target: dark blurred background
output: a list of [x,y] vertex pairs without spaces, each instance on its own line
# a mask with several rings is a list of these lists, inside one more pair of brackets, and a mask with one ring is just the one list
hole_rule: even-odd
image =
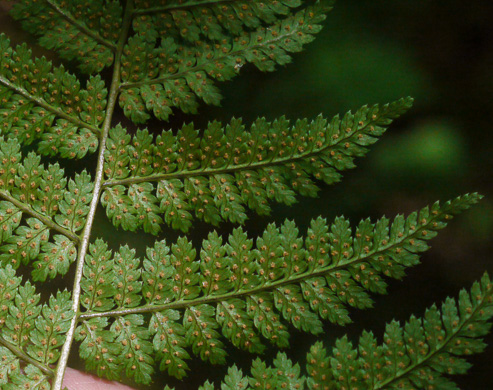
[[[491,123],[493,119],[493,1],[418,1],[348,0],[338,2],[328,17],[323,31],[305,51],[294,56],[293,63],[272,74],[263,74],[250,67],[244,67],[239,77],[220,86],[224,94],[222,108],[202,106],[198,117],[176,115],[165,128],[177,126],[184,121],[194,120],[200,128],[212,119],[227,121],[233,116],[242,117],[248,122],[261,115],[271,119],[284,115],[291,119],[303,117],[313,118],[320,113],[328,116],[356,109],[363,104],[384,103],[409,95],[415,98],[414,108],[396,123],[365,159],[357,161],[358,169],[345,173],[343,182],[331,187],[323,187],[317,200],[300,199],[297,206],[289,208],[274,205],[273,216],[261,219],[251,214],[246,226],[253,238],[271,221],[281,222],[286,218],[297,220],[303,233],[311,219],[320,214],[329,219],[343,214],[356,224],[361,218],[393,217],[397,213],[408,213],[440,199],[444,201],[464,193],[477,191],[485,195],[483,202],[456,219],[431,242],[432,249],[423,256],[421,265],[411,270],[403,281],[390,283],[388,296],[375,296],[375,308],[368,312],[353,311],[354,323],[346,328],[327,326],[324,341],[330,347],[336,338],[347,332],[355,342],[363,328],[382,336],[384,323],[393,319],[406,320],[412,313],[420,317],[433,302],[442,302],[446,296],[456,296],[461,288],[468,287],[486,271],[493,275],[493,182],[491,174],[493,168]],[[493,337],[488,337],[489,348],[483,354],[473,357],[469,376],[456,378],[461,389],[493,389]],[[142,255],[144,245],[152,245],[154,237],[114,231],[102,212],[94,233],[112,241],[114,249],[122,242],[138,247]],[[205,380],[222,377],[227,370],[196,361],[191,362],[193,387],[171,381],[177,388],[192,389]],[[315,339],[300,333],[293,333],[291,357],[303,359],[309,346]],[[28,39],[0,8],[2,29],[18,43]],[[191,236],[197,245],[211,227],[198,222]],[[230,354],[239,355],[238,364],[247,369],[253,357],[231,349]],[[166,228],[160,237],[173,241],[179,234]],[[156,381],[155,389],[161,389],[168,380],[165,376]],[[233,226],[225,224],[221,233],[228,234]],[[45,52],[35,48],[37,56]],[[80,364],[74,356],[73,365]]]

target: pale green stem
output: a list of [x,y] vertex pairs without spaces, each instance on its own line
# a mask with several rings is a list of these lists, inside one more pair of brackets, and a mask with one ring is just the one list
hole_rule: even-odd
[[70,328],[66,334],[66,340],[62,348],[56,371],[56,375],[53,382],[52,390],[61,390],[65,371],[67,366],[69,356],[77,325],[79,321],[79,313],[81,294],[81,281],[83,274],[83,268],[86,254],[88,250],[91,233],[95,215],[102,189],[104,161],[104,155],[109,131],[111,127],[112,119],[118,96],[121,77],[121,59],[124,47],[131,27],[133,7],[133,0],[128,0],[126,5],[121,34],[117,46],[117,50],[115,56],[113,75],[109,95],[109,99],[99,146],[98,161],[96,171],[93,196],[79,247],[72,297],[73,304],[72,309],[75,314],[71,322]]

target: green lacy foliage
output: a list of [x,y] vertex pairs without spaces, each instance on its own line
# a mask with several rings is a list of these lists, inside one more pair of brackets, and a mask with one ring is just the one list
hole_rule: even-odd
[[101,201],[114,225],[133,231],[142,226],[146,232],[157,234],[163,220],[174,228],[186,231],[192,226],[193,215],[213,225],[225,220],[235,223],[242,223],[246,220],[245,206],[263,215],[270,212],[269,199],[289,205],[294,204],[296,192],[303,196],[316,196],[318,189],[311,177],[329,184],[339,182],[341,175],[337,172],[355,167],[353,158],[365,155],[368,146],[377,141],[391,122],[410,107],[412,99],[408,98],[383,106],[364,107],[353,114],[349,112],[342,118],[334,117],[330,122],[321,116],[311,122],[299,120],[292,127],[287,119],[281,118],[271,123],[258,118],[247,131],[241,120],[234,119],[225,128],[218,122],[210,123],[201,136],[192,124],[184,125],[175,136],[171,131],[165,131],[154,140],[147,130],[140,130],[132,137],[120,126],[110,130],[105,168],[106,182]]
[[[151,111],[158,119],[167,120],[174,106],[187,113],[196,113],[198,105],[197,97],[208,104],[219,104],[220,96],[218,89],[214,85],[213,80],[226,81],[234,77],[245,63],[252,63],[262,71],[273,71],[276,64],[284,65],[292,61],[288,53],[302,51],[302,45],[313,41],[313,35],[321,30],[319,23],[325,19],[325,14],[330,8],[318,2],[294,14],[289,14],[289,8],[301,5],[299,0],[269,1],[265,3],[257,3],[253,1],[217,2],[167,2],[160,7],[141,10],[145,15],[135,19],[133,26],[137,33],[124,49],[122,78],[124,90],[120,96],[120,104],[126,115],[136,123],[142,123],[149,119]],[[288,15],[278,21],[277,15]]]
[[[0,197],[6,200],[0,202],[0,262],[4,265],[9,264],[16,269],[22,264],[28,264],[37,259],[33,273],[34,280],[44,281],[48,276],[53,278],[58,274],[65,274],[76,256],[78,237],[75,233],[83,228],[85,218],[89,210],[88,204],[90,200],[93,186],[89,175],[85,171],[68,180],[58,164],[43,166],[40,157],[31,152],[23,159],[17,140],[0,138],[0,158],[3,162],[0,172]],[[51,242],[50,233],[63,233],[53,235]]]
[[[112,256],[106,244],[100,240],[91,246],[82,281],[84,292],[81,303],[87,311],[81,316],[82,322],[78,329],[78,338],[84,345],[81,354],[89,368],[114,379],[119,377],[121,370],[145,383],[150,382],[151,362],[160,361],[160,369],[180,378],[185,375],[190,351],[213,364],[225,363],[226,353],[222,336],[238,348],[254,353],[260,353],[265,349],[263,339],[279,347],[288,347],[289,324],[297,329],[315,334],[323,333],[321,318],[340,325],[350,323],[347,307],[362,309],[371,308],[372,302],[369,293],[386,293],[385,277],[402,278],[405,268],[419,264],[419,254],[428,248],[426,241],[432,238],[454,214],[477,202],[480,197],[473,193],[441,205],[437,203],[405,217],[398,215],[392,223],[385,218],[373,223],[365,219],[352,231],[348,220],[338,217],[330,226],[321,218],[313,220],[306,236],[301,238],[294,222],[287,221],[279,227],[272,224],[253,242],[241,228],[235,229],[226,242],[215,232],[209,234],[199,253],[185,237],[170,246],[163,241],[148,249],[146,259],[142,262],[135,258],[135,252],[124,246]],[[132,370],[127,367],[134,367],[136,358],[145,363]],[[153,313],[147,319],[143,313]]]
[[[449,375],[464,374],[471,365],[463,358],[483,351],[486,345],[478,338],[487,334],[492,325],[486,321],[493,317],[493,286],[487,274],[478,282],[474,283],[470,292],[461,290],[458,301],[448,297],[439,310],[435,305],[427,309],[423,318],[412,317],[402,326],[396,321],[387,324],[382,344],[378,344],[375,336],[370,332],[363,332],[355,349],[346,336],[337,340],[331,354],[320,341],[313,345],[307,355],[306,378],[300,374],[300,367],[289,360],[284,353],[278,353],[272,367],[258,359],[253,362],[250,376],[246,376],[235,366],[230,368],[227,375],[221,383],[221,390],[245,389],[291,389],[328,390],[336,389],[345,390],[410,389],[456,389],[456,385],[450,380]],[[198,390],[211,390],[218,388],[206,381]]]
[[[41,304],[40,297],[35,288],[30,282],[22,283],[21,278],[16,276],[13,268],[9,265],[0,269],[0,328],[1,332],[0,341],[4,347],[0,347],[0,355],[3,363],[0,372],[0,384],[3,389],[15,389],[26,388],[34,379],[38,385],[37,389],[49,389],[50,372],[47,368],[40,370],[40,366],[32,363],[41,363],[44,367],[57,362],[58,358],[73,316],[71,295],[68,291],[60,292],[50,298],[48,302]],[[10,351],[16,351],[15,355]]]
[[12,13],[13,18],[21,21],[24,28],[31,33],[41,36],[40,44],[49,49],[55,49],[64,58],[70,60],[77,60],[80,70],[86,73],[95,73],[112,64],[114,59],[113,50],[118,39],[121,27],[122,7],[118,1],[110,0],[67,1],[45,0],[41,1],[33,0],[23,0],[15,3]]
[[86,89],[82,89],[76,77],[65,71],[63,67],[53,68],[51,63],[44,58],[32,60],[31,52],[26,45],[22,45],[13,50],[8,39],[1,33],[0,38],[0,99],[0,134],[4,134],[27,146],[36,140],[40,140],[38,149],[41,154],[52,156],[58,154],[66,158],[83,158],[87,153],[97,151],[99,127],[103,120],[107,93],[104,82],[99,76],[91,77],[86,84]]
[[[212,231],[199,246],[184,236],[171,243],[163,239],[149,247],[142,259],[129,244],[112,251],[115,245],[91,234],[95,215],[100,204],[115,227],[157,235],[167,225],[187,233],[197,218],[215,226],[224,221],[242,225],[249,209],[263,216],[271,211],[271,202],[293,205],[299,196],[317,196],[319,182],[333,184],[374,144],[392,122],[411,107],[411,97],[388,104],[367,106],[328,121],[323,116],[291,122],[282,117],[269,123],[261,117],[249,125],[237,118],[224,125],[215,120],[199,131],[191,124],[159,133],[114,123],[115,108],[139,125],[152,117],[166,121],[175,109],[194,114],[200,103],[219,104],[220,94],[215,82],[230,80],[248,63],[265,72],[285,63],[318,33],[333,1],[257,0],[135,0],[19,0],[13,5],[12,16],[40,39],[40,45],[56,50],[68,68],[86,73],[80,79],[61,66],[55,67],[44,58],[33,58],[26,44],[12,48],[7,37],[0,34],[0,376],[1,389],[60,390],[71,347],[77,348],[87,370],[111,379],[129,378],[142,386],[150,384],[157,369],[182,380],[189,372],[189,361],[196,356],[210,364],[226,364],[230,346],[257,355],[269,348],[287,348],[292,329],[322,335],[324,321],[343,326],[351,322],[350,309],[371,309],[374,294],[386,294],[388,278],[402,279],[406,269],[417,265],[430,240],[454,216],[478,202],[482,196],[475,193],[426,207],[405,217],[367,219],[354,226],[342,216],[329,223],[321,217],[315,218],[303,236],[294,221],[268,225],[260,237],[252,238],[239,226],[227,237]],[[481,351],[492,312],[491,283],[486,275],[469,293],[461,292],[458,304],[449,298],[439,311],[434,305],[422,319],[411,318],[402,328],[396,321],[388,325],[382,346],[371,333],[364,332],[356,349],[346,336],[337,340],[331,354],[318,342],[308,354],[307,376],[281,351],[270,365],[256,358],[248,377],[232,365],[220,389],[308,389],[456,388],[444,374],[464,373],[469,366],[461,356]],[[71,291],[46,291],[40,283],[62,279],[74,287]],[[74,173],[65,174],[65,159],[80,159]],[[96,160],[96,171],[90,175],[81,167],[88,166]],[[213,389],[215,384],[207,382],[200,389]],[[100,73],[112,65],[113,73]]]

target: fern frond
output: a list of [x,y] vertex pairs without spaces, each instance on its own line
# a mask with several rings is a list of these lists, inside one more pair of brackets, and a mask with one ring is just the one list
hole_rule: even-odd
[[116,335],[109,330],[107,318],[95,318],[84,322],[76,330],[75,340],[81,342],[79,350],[79,354],[86,362],[86,368],[101,377],[105,377],[111,380],[117,380],[121,373],[122,368],[119,364],[121,363],[118,357],[121,350],[122,346],[115,342]]
[[67,181],[63,170],[56,164],[45,167],[41,164],[39,156],[32,152],[23,159],[20,150],[20,146],[15,139],[5,140],[0,136],[0,160],[2,164],[0,171],[0,206],[0,262],[17,268],[22,264],[28,264],[34,261],[33,279],[44,281],[48,277],[53,278],[58,274],[65,274],[77,255],[76,245],[80,240],[77,234],[83,227],[85,218],[89,210],[88,204],[92,196],[93,184],[89,175],[84,172]]
[[41,223],[39,220],[32,218],[28,218],[25,225],[18,227],[15,232],[16,234],[3,243],[1,250],[3,252],[0,256],[0,260],[2,264],[11,264],[14,268],[18,268],[22,264],[27,264],[34,259],[40,254],[41,246],[45,246],[49,239],[49,228]]
[[309,360],[308,371],[313,377],[308,388],[313,389],[323,388],[324,382],[317,379],[321,377],[328,378],[335,383],[335,388],[379,389],[392,388],[413,389],[444,388],[451,389],[457,386],[449,379],[449,375],[464,374],[471,365],[463,358],[481,351],[486,347],[480,337],[485,336],[491,327],[491,323],[486,322],[493,316],[493,287],[486,273],[480,282],[474,283],[470,292],[464,290],[460,292],[458,302],[451,298],[446,299],[440,310],[434,305],[426,311],[423,318],[411,317],[402,327],[396,320],[387,325],[382,344],[378,344],[374,335],[370,332],[364,332],[361,336],[357,348],[345,337],[336,341],[329,365],[319,342],[313,347]]
[[[264,19],[269,21],[267,27],[262,26],[252,30],[242,32],[241,23],[235,23],[234,18],[224,14],[230,10],[234,14],[237,7],[255,8],[258,16],[264,11],[277,9],[277,13],[287,13],[288,9],[284,4],[296,5],[298,1],[270,2],[261,7],[254,2],[243,2],[224,4],[220,6],[220,12],[216,17],[224,21],[229,37],[210,41],[202,20],[197,21],[191,12],[183,10],[169,13],[165,12],[143,17],[153,19],[142,27],[137,23],[137,29],[146,32],[130,39],[124,51],[122,74],[123,81],[120,105],[127,116],[136,123],[142,123],[149,119],[151,111],[158,119],[167,120],[174,106],[187,113],[195,113],[198,105],[197,98],[208,104],[219,104],[220,95],[212,80],[223,81],[233,78],[245,63],[252,63],[262,71],[273,71],[276,64],[284,65],[290,62],[291,58],[288,53],[300,52],[303,45],[312,41],[313,35],[321,30],[319,23],[325,19],[325,13],[331,8],[318,2],[278,21],[273,12],[270,16],[264,15]],[[191,39],[195,43],[181,42],[175,37],[168,35],[164,26],[170,26]],[[212,14],[214,10],[204,6],[193,13]],[[250,13],[243,11],[235,15],[245,22]],[[166,19],[172,17],[175,23],[178,18],[185,27],[169,23]],[[228,30],[233,30],[240,34],[231,39]],[[260,19],[255,22],[246,22],[252,26],[260,25]],[[158,38],[161,42],[159,47],[155,48]],[[199,35],[204,35],[205,40],[199,40]],[[214,23],[206,25],[214,28]],[[147,25],[155,25],[148,30]]]
[[303,3],[299,0],[286,0],[280,1],[268,0],[261,3],[252,0],[240,1],[210,0],[196,1],[156,1],[152,3],[144,1],[137,2],[135,12],[138,16],[134,19],[133,27],[136,32],[147,40],[152,42],[158,37],[171,37],[176,40],[182,40],[193,43],[203,38],[215,41],[220,41],[231,36],[238,36],[246,30],[256,29],[265,24],[272,24],[280,17],[285,16],[293,9],[297,8]]
[[[58,360],[60,349],[64,342],[73,314],[71,308],[70,293],[66,291],[58,293],[45,304],[40,304],[40,295],[36,293],[35,287],[29,282],[22,284],[21,278],[16,275],[12,267],[9,265],[0,269],[0,327],[2,334],[0,340],[2,361],[11,360],[9,367],[4,369],[5,377],[0,378],[2,389],[13,388],[20,383],[25,384],[33,384],[32,380],[39,381],[37,387],[21,387],[41,389],[52,373],[50,366]],[[20,370],[19,359],[22,361],[22,374]],[[2,384],[2,380],[7,378],[11,379]]]
[[115,226],[121,226],[126,230],[134,230],[142,226],[146,232],[157,234],[163,220],[174,228],[186,231],[191,227],[193,215],[216,226],[222,219],[241,224],[246,220],[245,207],[250,208],[260,214],[270,213],[269,199],[290,205],[294,203],[296,192],[304,196],[316,196],[318,188],[310,177],[332,184],[341,180],[339,171],[354,168],[353,158],[364,156],[369,148],[385,130],[391,121],[406,111],[412,104],[411,98],[380,106],[364,107],[353,114],[349,112],[343,118],[335,117],[330,122],[321,116],[310,123],[306,120],[299,120],[292,127],[285,117],[270,123],[261,118],[254,122],[248,132],[240,120],[233,120],[224,129],[219,122],[210,123],[201,137],[191,124],[183,126],[175,137],[171,131],[164,131],[153,143],[153,137],[145,130],[138,131],[133,138],[119,125],[110,131],[105,167],[106,183],[102,198],[108,216]]
[[34,261],[32,275],[34,281],[44,281],[48,278],[53,279],[58,275],[65,275],[68,271],[70,265],[76,260],[77,252],[75,243],[66,237],[61,235],[55,235],[53,238],[53,242],[44,242],[41,246],[40,250],[41,254],[35,263]]
[[51,387],[50,383],[51,377],[34,365],[29,365],[25,366],[19,374],[21,375],[10,375],[8,383],[4,385],[3,389],[8,390],[28,389],[39,390],[49,390]]
[[375,336],[370,332],[363,332],[355,349],[346,336],[336,341],[331,354],[320,341],[314,344],[307,355],[306,376],[301,375],[299,365],[294,363],[283,353],[279,352],[271,367],[259,359],[253,361],[250,376],[246,376],[234,365],[228,369],[228,373],[218,388],[208,381],[198,389],[202,390],[227,389],[290,389],[329,390],[426,389],[453,389],[457,388],[449,377],[453,375],[466,373],[470,365],[464,357],[484,351],[485,345],[481,338],[486,335],[492,326],[489,321],[493,315],[493,287],[489,277],[486,273],[480,281],[474,283],[470,292],[464,290],[460,292],[458,302],[448,297],[439,310],[435,304],[426,311],[423,318],[411,317],[402,328],[396,320],[387,325],[382,344],[378,344]]
[[[267,366],[267,364],[259,359],[253,361],[251,369],[251,376],[244,376],[241,370],[234,366],[230,367],[227,374],[221,384],[221,389],[226,390],[243,389],[241,390],[256,389],[302,389],[306,379],[301,375],[301,370],[299,364],[294,364],[287,357],[285,353],[278,353],[271,366]],[[198,388],[200,390],[213,390],[218,388],[208,381]]]
[[[386,293],[385,277],[402,278],[405,268],[419,263],[419,254],[428,248],[426,241],[435,236],[451,217],[479,200],[480,195],[472,194],[457,198],[441,206],[436,203],[406,217],[397,216],[391,224],[385,217],[373,224],[368,220],[360,222],[353,234],[348,221],[339,217],[329,227],[322,218],[313,221],[306,237],[300,237],[295,223],[287,221],[279,228],[271,224],[256,241],[256,248],[241,228],[235,230],[226,244],[214,231],[203,243],[198,260],[196,251],[188,240],[181,238],[169,248],[164,241],[149,249],[141,270],[133,252],[124,246],[113,257],[101,240],[91,247],[91,257],[87,258],[82,284],[86,292],[82,300],[86,312],[81,315],[80,340],[91,336],[86,329],[93,327],[101,342],[92,346],[92,353],[84,352],[82,358],[100,357],[96,350],[115,350],[108,359],[88,362],[88,368],[95,368],[103,374],[114,362],[123,368],[129,365],[126,355],[134,359],[135,353],[123,353],[121,348],[136,342],[130,339],[122,340],[122,332],[118,330],[119,344],[100,335],[117,326],[122,330],[125,323],[138,339],[142,361],[160,360],[160,368],[182,378],[187,367],[183,360],[190,358],[186,348],[210,363],[225,363],[225,352],[220,333],[236,347],[252,352],[262,352],[262,337],[281,348],[288,345],[288,323],[303,331],[318,334],[322,332],[321,318],[342,325],[350,322],[347,306],[363,309],[373,306],[369,293]],[[150,367],[145,363],[140,378],[147,384]],[[152,335],[153,352],[148,346]],[[143,303],[139,297],[138,291],[143,291]],[[144,313],[151,313],[149,322]]]
[[[18,358],[8,349],[4,347],[0,347],[0,359],[2,360],[2,364],[0,367],[0,385],[5,386],[8,382],[10,377],[20,372],[20,363]],[[0,338],[0,344],[3,344],[2,340]]]
[[[24,159],[20,151],[20,145],[13,139],[5,140],[0,136],[0,159],[2,163],[0,170],[0,197],[13,204],[10,211],[3,207],[4,218],[8,217],[6,222],[18,223],[12,215],[18,212],[24,212],[75,241],[79,240],[74,233],[82,229],[84,218],[88,211],[88,205],[93,187],[90,176],[84,171],[68,181],[65,177],[64,170],[57,164],[49,165],[45,168],[41,163],[41,158],[31,151]],[[11,231],[11,227],[4,227],[4,235]],[[5,220],[0,219],[0,224]]]
[[26,45],[18,46],[15,50],[11,48],[9,40],[2,34],[0,38],[0,100],[2,104],[0,111],[0,133],[16,139],[20,143],[28,145],[36,140],[40,141],[39,148],[40,153],[52,156],[58,154],[67,158],[81,158],[97,149],[98,143],[99,128],[104,118],[107,91],[100,76],[92,77],[87,81],[86,89],[82,88],[76,77],[65,71],[63,67],[55,68],[44,58],[32,60],[31,52]]
[[[233,390],[240,389],[244,390],[255,389],[304,389],[305,377],[301,375],[301,370],[299,364],[295,364],[288,358],[286,354],[280,352],[273,361],[273,365],[268,367],[266,363],[259,359],[253,360],[251,368],[251,376],[245,376],[242,371],[234,365],[228,369],[228,373],[220,385],[221,390]],[[198,390],[213,390],[219,388],[207,380]],[[170,389],[166,386],[165,390]]]
[[121,27],[122,7],[119,1],[109,0],[90,0],[81,2],[50,0],[22,0],[15,3],[11,15],[16,19],[21,21],[24,28],[31,33],[40,37],[40,44],[49,49],[56,49],[64,59],[75,60],[79,63],[80,70],[86,73],[95,73],[112,64],[115,49]]
[[[456,214],[476,203],[482,196],[473,193],[393,219],[364,220],[354,227],[342,216],[329,223],[321,218],[313,220],[304,237],[294,222],[271,224],[254,240],[240,227],[226,238],[212,231],[198,249],[184,236],[169,245],[164,239],[148,249],[142,261],[127,244],[114,251],[104,240],[91,237],[100,200],[114,226],[133,231],[140,228],[157,236],[164,223],[186,232],[195,217],[217,226],[222,220],[242,224],[249,208],[262,215],[271,212],[270,200],[291,205],[298,195],[317,196],[318,180],[332,185],[385,131],[389,124],[412,105],[410,97],[387,105],[366,106],[341,118],[289,121],[283,117],[270,123],[260,118],[248,127],[235,118],[225,125],[213,121],[201,132],[190,125],[155,136],[145,129],[131,134],[120,125],[114,126],[117,104],[134,123],[145,123],[152,115],[164,121],[176,110],[194,114],[200,102],[219,105],[221,97],[215,82],[233,79],[248,62],[265,72],[286,64],[317,34],[334,0],[16,0],[11,14],[64,60],[74,61],[87,76],[81,79],[43,58],[34,59],[26,44],[13,48],[5,35],[0,35],[0,356],[0,389],[61,390],[67,365],[76,344],[88,370],[111,379],[129,378],[140,384],[150,385],[156,368],[180,379],[187,375],[192,354],[211,364],[226,364],[228,344],[250,353],[261,354],[269,343],[278,348],[288,347],[292,328],[321,335],[325,319],[340,326],[350,323],[349,308],[364,309],[373,306],[372,294],[385,294],[387,278],[402,279],[407,268],[419,263],[419,254],[428,249],[428,241]],[[461,356],[480,351],[493,308],[491,283],[487,276],[468,293],[461,292],[458,304],[449,298],[439,311],[434,305],[421,320],[412,317],[403,328],[395,321],[388,325],[382,346],[371,333],[364,333],[356,350],[346,337],[337,341],[331,356],[319,342],[311,350],[308,363],[309,379],[281,352],[271,367],[257,358],[248,376],[233,366],[221,385],[222,390],[244,388],[373,388],[454,387],[442,373],[463,373],[469,365]],[[44,164],[44,157],[80,159],[98,150],[94,176],[83,171],[69,178],[58,163]],[[73,267],[73,291],[58,291],[45,299],[35,284],[67,273]],[[32,271],[26,282],[15,272]],[[207,381],[200,389],[213,389],[215,385]]]

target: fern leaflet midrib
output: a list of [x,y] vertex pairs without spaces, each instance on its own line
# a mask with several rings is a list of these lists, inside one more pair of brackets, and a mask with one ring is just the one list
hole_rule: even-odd
[[35,96],[30,94],[28,91],[13,84],[2,76],[0,74],[0,84],[2,84],[6,87],[12,90],[21,95],[25,98],[35,103],[41,107],[49,111],[57,116],[66,120],[79,127],[88,129],[89,130],[98,136],[102,135],[100,129],[62,111],[51,105],[44,100]]
[[6,348],[10,351],[16,356],[20,359],[26,362],[35,366],[43,372],[49,377],[53,377],[54,373],[47,365],[43,364],[26,354],[20,349],[6,340],[0,335],[0,344]]
[[28,214],[42,222],[45,225],[51,229],[56,231],[62,234],[78,244],[80,241],[80,237],[76,234],[69,230],[64,228],[56,223],[50,218],[46,216],[35,211],[32,207],[25,203],[20,201],[13,197],[7,192],[3,190],[0,190],[0,197],[8,201],[13,204],[23,212]]
[[72,25],[76,27],[83,33],[88,36],[92,38],[99,43],[104,46],[105,46],[114,52],[116,51],[116,45],[102,37],[97,33],[90,29],[85,26],[76,19],[59,7],[57,4],[50,0],[45,0],[49,7],[51,8]]

